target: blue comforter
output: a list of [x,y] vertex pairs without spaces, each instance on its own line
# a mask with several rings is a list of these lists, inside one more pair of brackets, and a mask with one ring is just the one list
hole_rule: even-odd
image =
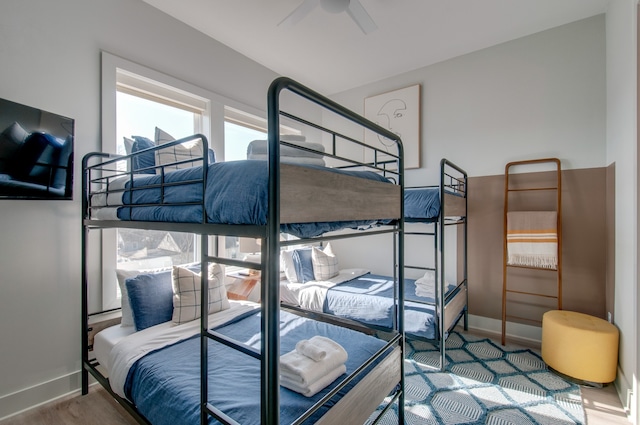
[[[154,425],[199,424],[200,339],[196,336],[148,354],[137,361],[130,370],[125,387],[126,396],[134,402],[140,412]],[[215,342],[211,341],[209,345],[209,398],[212,404],[242,424],[260,424],[260,361]],[[323,335],[335,340],[347,350],[349,356],[346,365],[348,375],[385,345],[383,341],[348,329],[299,317],[285,312],[281,312],[281,354],[294,350],[297,341],[316,335]],[[290,423],[316,402],[347,375],[343,376],[310,399],[281,386],[280,391],[280,414],[282,423]],[[217,329],[221,332],[255,348],[260,349],[260,314],[252,314]],[[310,424],[315,422],[329,407],[324,407],[305,422]],[[338,393],[343,396],[356,382],[352,382]],[[333,405],[340,398],[336,395],[328,405]],[[209,423],[218,423],[211,418]]]
[[411,189],[407,188],[404,193],[404,213],[406,221],[425,222],[435,221],[439,217],[440,211],[440,193],[439,188],[417,188]]
[[[394,283],[393,278],[371,274],[367,274],[337,285],[328,290],[323,309],[325,313],[329,313],[337,316],[355,320],[371,325],[386,329],[391,329],[393,325],[394,307]],[[417,296],[415,280],[405,278],[405,332],[409,335],[430,339],[436,339],[435,297],[425,297]],[[449,285],[447,293],[453,289],[455,285]]]
[[[208,169],[205,196],[205,222],[219,224],[242,224],[265,225],[267,221],[268,199],[268,170],[266,161],[245,160],[216,163],[211,164]],[[193,167],[170,172],[165,175],[165,186],[163,190],[158,187],[146,188],[151,185],[158,185],[162,182],[160,174],[140,177],[126,184],[126,189],[135,189],[123,193],[123,205],[142,205],[137,207],[121,207],[118,211],[118,219],[125,220],[174,222],[183,222],[192,223],[203,222],[203,211],[199,203],[202,198],[202,182],[196,182],[202,175],[202,167]],[[317,236],[326,232],[346,228],[367,227],[383,223],[379,221],[349,221],[347,222],[326,222],[282,225],[282,231],[303,238]],[[373,172],[363,171],[344,171],[321,167],[313,167],[378,181],[389,182],[386,178]],[[193,205],[169,205],[179,203],[193,203]],[[174,186],[166,185],[181,182]]]

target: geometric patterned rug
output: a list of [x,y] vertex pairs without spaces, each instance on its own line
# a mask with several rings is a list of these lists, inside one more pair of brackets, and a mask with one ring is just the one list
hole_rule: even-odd
[[[405,420],[407,424],[472,424],[513,425],[536,424],[561,425],[586,424],[579,386],[563,379],[549,370],[538,354],[528,349],[499,345],[486,338],[452,332],[446,342],[447,363],[444,373],[437,370],[440,360],[438,346],[422,341],[407,341],[405,372]],[[397,424],[397,407],[393,406],[378,423],[382,424]]]

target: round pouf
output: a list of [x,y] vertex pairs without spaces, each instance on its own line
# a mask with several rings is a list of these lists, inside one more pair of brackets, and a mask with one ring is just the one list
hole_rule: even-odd
[[605,320],[581,313],[561,310],[553,310],[544,313],[542,323],[542,345],[541,350],[542,358],[549,367],[561,373],[580,380],[597,383],[609,383],[615,380],[617,370],[619,331],[615,326]]

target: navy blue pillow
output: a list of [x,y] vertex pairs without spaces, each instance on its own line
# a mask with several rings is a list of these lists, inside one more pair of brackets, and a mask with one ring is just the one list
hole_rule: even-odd
[[125,283],[132,312],[134,324],[137,331],[172,320],[173,311],[173,300],[172,277],[171,270],[154,274],[143,274],[130,278],[126,279]]
[[293,251],[292,257],[297,277],[299,282],[303,283],[315,280],[314,274],[312,258],[312,248],[305,248],[303,249],[297,249]]
[[[152,174],[156,174],[155,168],[148,168],[155,166],[155,151],[151,151],[149,152],[133,156],[131,160],[132,171],[141,173]],[[155,143],[146,137],[138,136],[132,136],[134,142],[131,149],[132,154],[151,147],[156,147]]]
[[52,168],[45,166],[37,166],[36,162],[54,165],[58,165],[64,141],[46,133],[38,132],[34,132],[27,137],[16,153],[13,164],[10,165],[9,174],[20,180],[27,181],[31,181],[39,184],[46,185],[50,183],[49,179]]
[[71,135],[64,140],[45,134],[48,144],[36,162],[42,164],[52,164],[49,166],[35,165],[29,174],[29,180],[33,181],[56,188],[61,188],[65,186],[67,178],[67,167],[69,165],[69,158],[72,153],[73,139]]

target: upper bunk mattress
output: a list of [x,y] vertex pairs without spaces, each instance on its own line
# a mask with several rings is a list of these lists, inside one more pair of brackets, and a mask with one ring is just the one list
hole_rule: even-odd
[[407,188],[404,193],[404,215],[406,221],[425,222],[429,222],[437,220],[440,214],[440,193],[439,188]]
[[[174,171],[161,175],[128,175],[110,180],[107,191],[91,193],[90,204],[92,218],[100,219],[107,218],[123,220],[192,223],[203,223],[203,214],[201,205],[203,196],[202,168],[198,166]],[[204,201],[206,215],[204,221],[208,223],[219,224],[265,225],[267,221],[268,201],[268,165],[267,161],[251,160],[215,163],[210,165],[207,171]],[[306,223],[288,223],[282,225],[282,231],[300,237],[313,237],[329,231],[347,228],[369,227],[375,225],[387,223],[396,217],[381,217],[374,219],[350,220]],[[306,168],[327,171],[366,180],[391,184],[385,177],[370,171],[346,171],[323,167],[306,166]],[[328,198],[325,203],[333,201]],[[111,216],[104,212],[112,212]]]

